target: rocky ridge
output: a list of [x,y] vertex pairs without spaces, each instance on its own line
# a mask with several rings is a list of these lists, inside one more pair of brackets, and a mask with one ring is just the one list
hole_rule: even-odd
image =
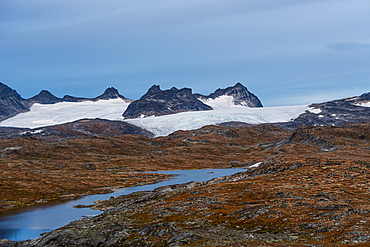
[[122,116],[125,118],[134,118],[152,116],[156,116],[172,114],[182,112],[191,111],[195,111],[212,110],[212,107],[209,106],[198,100],[196,96],[192,92],[191,88],[186,88],[178,89],[174,87],[168,90],[161,90],[158,85],[153,85],[140,99],[132,102],[125,111]]
[[199,94],[193,94],[191,89],[188,88],[178,89],[174,87],[168,90],[161,90],[158,85],[153,85],[146,94],[142,96],[139,100],[133,101],[122,115],[125,118],[134,118],[152,116],[158,116],[190,111],[196,111],[213,110],[213,108],[200,100],[214,99],[223,96],[232,96],[234,99],[234,104],[252,107],[262,107],[262,104],[258,98],[247,90],[241,83],[237,83],[235,86],[224,89],[218,89],[213,93],[207,96]]
[[104,99],[104,100],[120,98],[127,102],[131,102],[131,100],[119,94],[118,90],[112,87],[106,89],[104,93],[98,97],[92,98],[87,98],[75,97],[66,95],[62,98],[58,98],[48,91],[43,89],[38,95],[28,99],[23,99],[17,92],[6,85],[0,82],[0,121],[1,121],[14,116],[20,113],[29,111],[31,106],[36,103],[45,104],[53,104],[63,102],[71,102],[94,101]]

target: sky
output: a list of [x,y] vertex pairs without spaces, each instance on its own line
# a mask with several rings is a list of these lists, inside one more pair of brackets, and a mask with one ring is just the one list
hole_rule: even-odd
[[30,98],[45,89],[60,97],[67,95],[93,97],[102,94],[107,87],[116,87],[123,96],[138,100],[153,84],[160,85],[162,89],[189,87],[195,92],[207,95],[219,88],[225,88],[240,82],[261,99],[264,106],[278,106],[308,104],[358,95],[370,91],[370,1],[366,0],[178,0],[26,0],[0,0],[0,81],[14,89],[24,98]]

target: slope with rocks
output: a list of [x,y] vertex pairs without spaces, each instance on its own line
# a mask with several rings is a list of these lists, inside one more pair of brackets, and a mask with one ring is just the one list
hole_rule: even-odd
[[[58,229],[45,234],[40,238],[28,241],[8,244],[12,246],[237,246],[368,246],[370,242],[369,170],[370,166],[370,156],[368,151],[370,147],[370,123],[347,124],[341,128],[328,126],[302,127],[279,141],[258,145],[271,154],[262,158],[262,162],[245,172],[205,182],[193,182],[181,185],[168,186],[147,192],[140,192],[103,201],[97,201],[93,208],[104,210],[103,214],[90,218],[86,217]],[[228,128],[212,127],[213,131],[233,131],[245,129],[252,130],[256,128]],[[325,140],[338,148],[330,150],[323,150],[321,140]],[[204,129],[197,134],[198,142],[204,141],[209,130]],[[270,126],[267,130],[271,133],[279,130]],[[237,138],[235,134],[229,137]],[[190,132],[191,136],[196,133]]]

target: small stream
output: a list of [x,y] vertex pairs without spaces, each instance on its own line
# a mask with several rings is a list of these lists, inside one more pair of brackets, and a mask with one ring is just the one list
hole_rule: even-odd
[[216,177],[228,176],[246,170],[244,169],[206,169],[204,170],[190,170],[157,172],[163,174],[174,174],[174,178],[154,184],[141,186],[118,189],[113,193],[85,196],[78,199],[60,202],[48,203],[48,204],[14,210],[7,212],[0,213],[0,239],[7,239],[15,241],[20,241],[39,237],[41,233],[47,232],[63,226],[72,221],[77,220],[84,216],[98,215],[103,212],[96,210],[92,210],[89,208],[74,208],[73,206],[78,204],[87,205],[93,204],[95,200],[106,200],[113,196],[125,195],[139,191],[149,191],[162,186],[185,183],[193,181],[206,181]]

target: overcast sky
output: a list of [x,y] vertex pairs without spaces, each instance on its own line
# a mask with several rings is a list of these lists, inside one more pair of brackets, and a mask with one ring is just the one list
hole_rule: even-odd
[[143,95],[152,84],[159,84],[162,89],[190,87],[197,93],[208,94],[219,88],[224,88],[240,82],[260,98],[264,106],[273,106],[305,104],[358,95],[370,91],[370,1],[364,0],[185,0],[0,0],[0,81],[15,89],[25,98],[32,97],[45,88],[60,98],[66,94],[77,96],[94,97],[102,93],[107,87],[114,86],[126,97],[136,99]]

